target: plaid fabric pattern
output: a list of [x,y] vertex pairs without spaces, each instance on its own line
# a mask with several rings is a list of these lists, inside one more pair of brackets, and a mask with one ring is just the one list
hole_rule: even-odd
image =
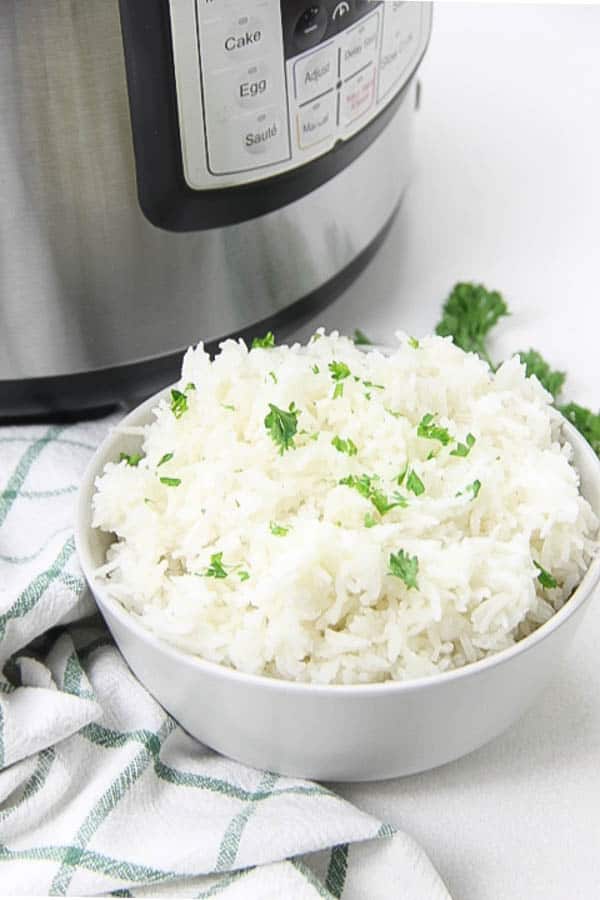
[[78,483],[91,454],[115,419],[69,426],[0,428],[0,884],[6,894],[217,897],[234,898],[402,898],[406,900],[447,900],[449,895],[423,852],[407,835],[363,813],[321,785],[251,769],[222,757],[192,739],[146,692],[129,671],[98,616],[77,564],[72,528]]

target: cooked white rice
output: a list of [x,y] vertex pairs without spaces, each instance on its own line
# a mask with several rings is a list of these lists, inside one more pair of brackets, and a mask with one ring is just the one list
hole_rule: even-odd
[[[109,593],[153,632],[189,653],[248,672],[302,681],[348,683],[412,678],[452,669],[505,649],[548,619],[568,598],[595,554],[598,521],[578,489],[579,479],[549,395],[514,357],[492,375],[484,362],[436,336],[416,342],[398,334],[399,347],[392,355],[358,350],[348,338],[319,333],[306,345],[248,350],[243,342],[226,341],[213,362],[200,346],[187,352],[178,389],[186,395],[188,409],[172,411],[170,399],[162,400],[141,437],[143,460],[109,463],[97,481],[93,524],[117,536],[99,573]],[[264,423],[272,405],[288,412],[291,402],[299,412],[293,446],[281,449]],[[445,430],[437,438],[418,435],[420,421]],[[367,474],[372,481],[343,485],[340,480]],[[385,511],[385,502],[402,504]]]

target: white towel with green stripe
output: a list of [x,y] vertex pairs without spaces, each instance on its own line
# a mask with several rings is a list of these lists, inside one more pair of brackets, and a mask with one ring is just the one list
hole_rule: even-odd
[[152,896],[247,898],[339,898],[361,900],[396,897],[406,900],[448,900],[449,895],[423,851],[403,832],[364,813],[321,785],[251,769],[214,753],[186,734],[133,677],[98,616],[78,566],[72,532],[77,486],[89,457],[115,419],[60,427],[32,426],[0,429],[0,885],[2,894]]

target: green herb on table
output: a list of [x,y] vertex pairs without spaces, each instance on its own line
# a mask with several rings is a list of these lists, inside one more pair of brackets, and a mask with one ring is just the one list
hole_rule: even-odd
[[538,570],[538,574],[537,579],[544,588],[552,589],[557,587],[558,583],[556,579],[536,561],[534,559],[534,564]]
[[484,286],[471,283],[457,283],[444,304],[442,318],[435,330],[439,336],[451,336],[455,344],[467,352],[475,352],[489,364],[490,368],[494,368],[486,347],[486,338],[490,331],[500,318],[509,314],[507,306],[499,292],[487,290]]
[[427,413],[422,418],[417,427],[417,435],[420,437],[438,441],[445,446],[451,442],[452,438],[447,429],[435,424],[435,416],[431,413]]
[[340,452],[346,454],[349,456],[353,456],[357,455],[357,448],[353,441],[350,438],[344,439],[337,435],[332,438],[331,444]]
[[600,457],[600,413],[594,413],[590,410],[575,403],[569,403],[558,407],[558,409],[565,417],[583,436],[588,442],[596,454]]
[[275,347],[275,341],[274,334],[270,331],[268,331],[263,338],[256,337],[252,340],[251,349],[261,348],[266,349]]
[[561,390],[566,379],[566,373],[559,371],[553,371],[550,366],[537,351],[531,349],[526,352],[519,352],[518,355],[521,361],[526,367],[526,375],[529,377],[535,375],[545,389],[556,399]]
[[139,463],[143,458],[143,454],[128,454],[121,452],[119,457],[119,461],[126,461],[127,465],[133,467],[137,467]]
[[400,578],[409,589],[418,589],[417,577],[419,569],[419,562],[416,556],[409,556],[402,548],[396,554],[391,553],[389,557],[389,570],[388,574]]
[[287,411],[280,408],[273,404],[269,404],[270,411],[264,419],[264,424],[272,439],[278,447],[281,455],[287,450],[291,448],[295,448],[294,436],[297,430],[299,411],[295,408],[295,404],[292,401]]

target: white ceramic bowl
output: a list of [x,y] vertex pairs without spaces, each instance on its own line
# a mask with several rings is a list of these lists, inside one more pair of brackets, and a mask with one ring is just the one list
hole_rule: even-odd
[[[91,504],[95,480],[107,461],[117,460],[121,451],[130,453],[139,448],[139,439],[113,432],[107,437],[90,462],[80,490],[75,538],[81,565],[99,607],[125,659],[141,683],[188,732],[212,748],[249,765],[289,775],[325,780],[362,781],[388,778],[426,770],[462,756],[484,744],[516,721],[535,699],[556,670],[556,664],[575,634],[600,578],[600,557],[596,558],[572,597],[547,623],[513,647],[484,660],[444,674],[402,682],[341,686],[312,685],[249,675],[183,653],[143,628],[120,604],[110,598],[93,573],[104,561],[111,536],[91,528]],[[575,449],[575,463],[581,476],[582,492],[600,515],[600,463],[587,443],[571,425],[565,422],[565,433]],[[160,397],[168,395],[168,388],[134,410],[121,424],[135,426],[148,423]]]

